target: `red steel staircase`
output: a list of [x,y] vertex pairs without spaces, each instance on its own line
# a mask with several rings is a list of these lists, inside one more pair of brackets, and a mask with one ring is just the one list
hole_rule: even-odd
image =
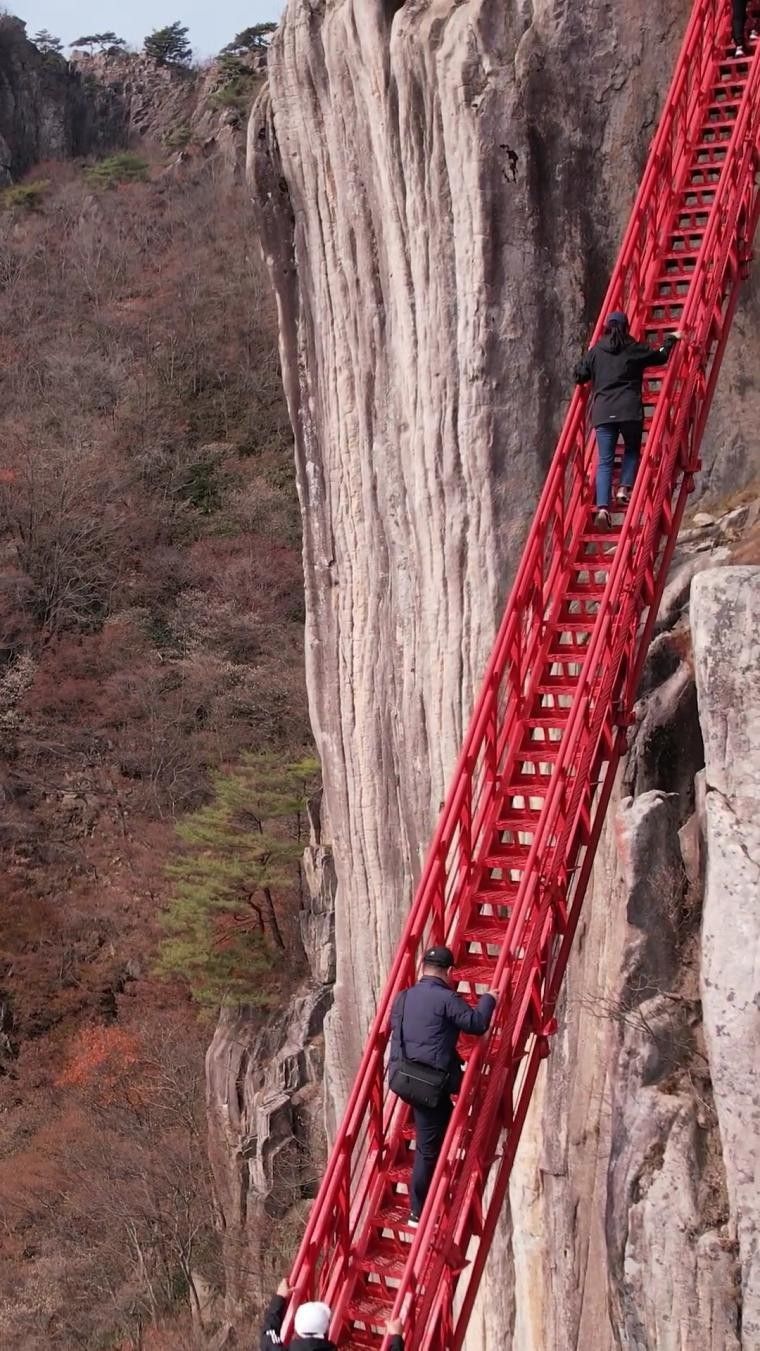
[[[410,1351],[453,1351],[461,1347],[500,1211],[536,1077],[556,1028],[555,1009],[635,697],[640,672],[685,504],[742,277],[746,275],[760,204],[756,181],[760,144],[760,55],[729,57],[730,4],[697,0],[602,312],[624,309],[634,332],[656,342],[674,327],[686,332],[667,365],[645,381],[645,450],[632,501],[607,534],[592,526],[593,439],[587,431],[585,395],[578,390],[572,400],[432,845],[293,1270],[287,1336],[296,1304],[307,1298],[325,1298],[334,1311],[331,1335],[345,1347],[384,1348],[383,1325],[392,1314],[402,1317]],[[462,1045],[466,1074],[419,1229],[406,1227],[413,1136],[409,1110],[386,1089],[385,1067],[391,1005],[397,992],[414,982],[423,948],[444,941],[454,948],[459,988],[467,997],[496,986],[501,994],[489,1036]]]

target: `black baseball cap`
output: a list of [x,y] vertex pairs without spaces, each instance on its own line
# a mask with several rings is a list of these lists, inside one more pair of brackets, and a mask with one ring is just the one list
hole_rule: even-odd
[[454,956],[451,950],[445,946],[435,946],[428,949],[425,953],[423,959],[423,965],[432,965],[440,967],[444,969],[448,969],[454,966]]

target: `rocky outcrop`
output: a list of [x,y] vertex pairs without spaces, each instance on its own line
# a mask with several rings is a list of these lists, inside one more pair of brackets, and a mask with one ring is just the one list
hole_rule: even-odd
[[161,65],[141,54],[115,51],[91,55],[80,52],[73,52],[71,64],[90,85],[110,90],[123,107],[126,131],[129,137],[159,140],[175,131],[188,130],[198,103],[200,77],[196,71],[172,65]]
[[706,1039],[726,1170],[732,1239],[738,1242],[741,1272],[742,1338],[747,1347],[760,1345],[760,1093],[757,1082],[760,1059],[760,701],[760,568],[736,567],[701,575],[693,587],[691,605],[700,713],[705,743],[706,876],[701,980]]
[[161,65],[139,54],[114,50],[97,55],[75,52],[69,61],[53,53],[42,53],[27,39],[23,20],[0,14],[0,187],[16,180],[39,161],[100,155],[114,148],[150,140],[175,153],[179,163],[198,157],[218,156],[228,178],[243,175],[248,109],[262,85],[266,64],[266,51],[238,58],[234,69],[214,61],[201,71]]
[[161,65],[141,54],[114,50],[92,55],[75,51],[71,63],[90,87],[110,96],[123,108],[126,138],[151,142],[176,151],[178,165],[198,157],[219,157],[228,176],[241,177],[244,168],[247,122],[251,105],[262,86],[266,69],[266,50],[236,58],[234,69],[220,61],[210,62],[203,70]]
[[[314,1193],[324,1152],[319,1113],[323,1075],[322,1026],[329,995],[328,988],[314,986],[299,992],[282,1017],[270,1021],[263,1031],[249,1008],[222,1011],[206,1060],[210,1158],[222,1237],[227,1318],[231,1327],[263,1299],[287,1267],[298,1232],[302,1201]],[[280,1221],[273,1241],[273,1220]]]
[[12,182],[38,161],[99,153],[125,143],[126,130],[123,105],[113,91],[90,84],[61,57],[42,53],[26,38],[24,22],[4,13],[0,18],[0,186]]

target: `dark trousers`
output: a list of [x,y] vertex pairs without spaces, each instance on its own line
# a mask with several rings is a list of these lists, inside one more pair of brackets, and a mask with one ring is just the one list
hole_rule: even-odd
[[732,13],[732,30],[733,40],[736,45],[743,45],[744,41],[744,34],[746,25],[747,7],[747,0],[733,0]]
[[621,485],[630,488],[634,485],[639,463],[644,424],[640,421],[622,421],[615,423],[608,423],[595,427],[599,459],[596,482],[596,505],[600,508],[609,508],[611,501],[612,480],[615,452],[619,436],[623,435],[624,453],[622,464]]
[[415,1153],[411,1184],[411,1212],[419,1217],[430,1187],[437,1160],[440,1154],[446,1132],[453,1110],[453,1103],[447,1094],[436,1108],[414,1108],[415,1138]]

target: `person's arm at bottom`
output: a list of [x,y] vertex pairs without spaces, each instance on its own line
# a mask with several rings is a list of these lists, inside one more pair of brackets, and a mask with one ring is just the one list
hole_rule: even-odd
[[404,1351],[404,1340],[402,1334],[402,1323],[400,1319],[391,1319],[386,1325],[386,1333],[391,1339],[389,1345],[389,1351]]
[[287,1305],[287,1299],[291,1292],[291,1288],[284,1278],[278,1286],[276,1294],[271,1299],[266,1311],[260,1339],[260,1345],[261,1351],[268,1351],[273,1346],[281,1345],[280,1335]]

